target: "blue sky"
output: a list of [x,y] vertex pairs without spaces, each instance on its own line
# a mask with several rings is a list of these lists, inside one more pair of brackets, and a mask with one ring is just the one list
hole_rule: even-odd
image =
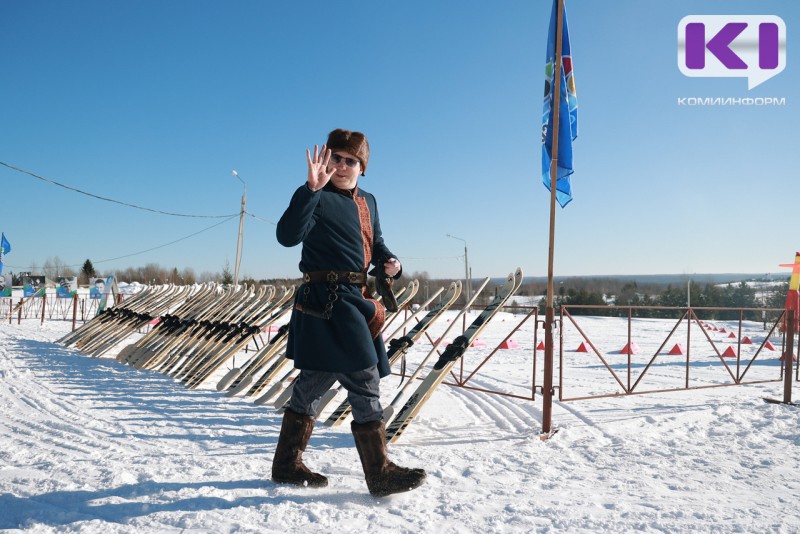
[[[366,132],[373,154],[359,186],[377,195],[384,237],[409,272],[426,271],[433,277],[462,277],[464,243],[446,234],[466,239],[473,277],[503,276],[518,265],[533,277],[547,274],[549,198],[540,176],[543,63],[551,1],[277,2],[166,1],[3,2],[0,6],[0,161],[98,196],[160,211],[201,215],[237,214],[243,185],[230,175],[233,168],[247,184],[247,211],[241,273],[258,278],[296,276],[300,248],[285,249],[275,241],[275,225],[295,189],[306,180],[305,152],[337,126]],[[792,262],[797,243],[800,153],[797,133],[800,78],[800,3],[790,0],[616,0],[567,0],[578,95],[580,129],[575,148],[574,201],[556,214],[555,275],[745,272],[781,272],[777,264]],[[0,165],[4,199],[0,223],[14,250],[5,258],[6,270],[18,271],[55,257],[78,267],[89,257],[99,272],[148,264],[217,272],[235,260],[238,219],[170,217],[70,192]],[[677,66],[677,27],[683,17],[698,14],[765,14],[781,16],[787,27],[786,70],[750,91],[744,78],[688,78]],[[679,98],[785,98],[783,106],[680,106]]]

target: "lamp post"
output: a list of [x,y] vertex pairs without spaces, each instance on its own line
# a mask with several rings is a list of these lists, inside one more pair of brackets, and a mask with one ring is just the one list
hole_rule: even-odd
[[246,183],[239,177],[238,172],[234,169],[231,174],[243,184],[243,192],[241,202],[240,220],[238,230],[237,248],[234,275],[234,279],[233,283],[235,287],[238,284],[243,236],[243,227],[245,214],[246,196]]
[[447,237],[455,239],[464,242],[464,260],[465,266],[466,298],[466,302],[469,302],[471,297],[470,268],[469,270],[468,255],[467,242],[463,239],[450,234],[446,234]]

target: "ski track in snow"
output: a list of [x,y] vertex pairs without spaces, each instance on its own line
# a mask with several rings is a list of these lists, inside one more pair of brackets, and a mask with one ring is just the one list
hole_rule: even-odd
[[[541,395],[530,401],[442,385],[389,453],[397,464],[427,468],[428,482],[413,492],[380,499],[369,497],[347,423],[333,429],[318,424],[305,457],[310,467],[329,475],[330,487],[314,490],[272,485],[268,475],[281,418],[270,406],[254,407],[251,399],[225,397],[213,387],[227,369],[222,369],[197,390],[189,390],[170,377],[116,363],[112,353],[96,359],[53,342],[66,332],[70,323],[28,321],[20,325],[0,324],[0,530],[31,532],[453,532],[800,532],[797,496],[800,492],[800,410],[762,402],[761,396],[781,398],[782,383],[554,403],[552,420],[558,432],[547,441],[541,441]],[[515,334],[523,348],[499,354],[470,380],[470,385],[524,394],[530,378],[531,337],[523,330]],[[464,364],[468,373],[513,326],[500,315],[483,332],[488,348],[468,350]],[[596,389],[595,362],[569,371],[569,386]],[[408,354],[412,371],[432,346],[421,342]],[[382,381],[384,404],[396,395],[397,376]],[[667,383],[671,368],[666,365],[652,381]],[[433,340],[448,324],[443,321],[430,327]]]

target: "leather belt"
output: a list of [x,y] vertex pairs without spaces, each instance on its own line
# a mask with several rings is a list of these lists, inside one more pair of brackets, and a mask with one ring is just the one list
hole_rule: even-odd
[[332,270],[330,271],[318,271],[303,273],[303,281],[306,283],[320,283],[324,282],[331,283],[343,283],[359,285],[365,285],[367,281],[367,274],[363,272],[337,271]]

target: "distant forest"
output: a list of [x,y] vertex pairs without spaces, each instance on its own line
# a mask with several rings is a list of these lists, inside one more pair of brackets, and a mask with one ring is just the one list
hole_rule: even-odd
[[[723,308],[783,308],[789,284],[789,277],[764,276],[760,277],[730,274],[706,275],[660,275],[580,277],[559,277],[555,279],[554,305],[557,311],[565,304],[573,315],[627,315],[627,306],[637,307],[634,314],[638,317],[666,317],[675,315],[675,311],[648,309],[642,307],[677,308],[686,307],[690,298],[692,307]],[[78,276],[79,285],[88,285],[90,278],[114,274],[120,282],[151,284],[173,283],[181,285],[208,282],[233,283],[233,276],[227,263],[218,273],[204,272],[198,275],[193,269],[166,268],[153,263],[137,268],[131,267],[113,272],[97,271],[90,260],[86,260],[78,273],[56,258],[45,261],[40,270],[34,265],[30,274],[42,274],[52,281],[63,276]],[[543,314],[546,301],[547,282],[543,277],[528,277],[509,303],[520,307],[518,311],[527,313],[535,304]],[[433,279],[425,271],[405,274],[395,283],[398,289],[414,279],[419,280],[420,290],[412,302],[420,304],[440,288],[445,288],[455,279]],[[301,278],[256,279],[244,276],[238,283],[252,285],[299,286]],[[492,279],[475,301],[476,307],[488,303],[504,279]],[[707,311],[705,319],[738,319],[738,312],[723,311]],[[745,312],[745,319],[761,320],[761,313],[756,311]],[[16,273],[12,284],[21,285],[20,277],[26,273]],[[472,279],[473,292],[479,287],[483,280]],[[460,304],[466,304],[466,295],[462,293]]]
[[[689,277],[680,283],[673,281],[658,282],[652,281],[639,282],[625,276],[613,277],[573,277],[561,279],[554,283],[554,306],[557,312],[562,305],[568,306],[572,315],[628,316],[628,307],[637,307],[631,312],[634,317],[674,317],[679,311],[662,308],[686,308],[690,300],[692,308],[725,308],[729,310],[704,310],[701,317],[706,320],[719,319],[739,319],[739,313],[728,309],[754,308],[772,308],[783,309],[789,286],[789,275],[782,281],[774,277],[754,278],[729,282],[698,282]],[[538,306],[540,313],[545,313],[547,283],[538,279],[526,280],[508,304],[519,307],[519,312],[529,313],[531,306]],[[420,291],[414,302],[423,302],[428,291],[432,293],[440,287],[446,287],[452,280],[428,279],[424,273],[412,273],[407,279],[420,279]],[[476,300],[476,305],[486,305],[504,280],[491,280],[480,298]],[[763,318],[759,310],[744,311],[743,319],[758,320]],[[481,281],[473,280],[472,284],[475,289]],[[461,304],[465,303],[465,297],[462,293]],[[771,313],[766,316],[771,318],[777,314]],[[397,282],[404,283],[405,276]]]
[[[636,317],[674,317],[678,311],[662,308],[686,308],[690,298],[692,308],[774,308],[783,309],[789,285],[788,274],[783,282],[775,279],[754,279],[731,282],[702,283],[690,280],[680,284],[669,282],[650,282],[642,283],[623,277],[577,277],[560,280],[555,286],[554,305],[557,312],[562,305],[568,305],[571,315],[627,316],[629,306],[636,307],[631,314]],[[524,283],[509,302],[509,306],[517,306],[517,313],[528,313],[531,306],[537,306],[541,314],[545,312],[547,283],[533,279]],[[395,288],[402,287],[415,278],[420,282],[419,292],[412,302],[420,304],[441,287],[446,289],[454,279],[431,279],[424,273],[416,272],[403,276],[395,283]],[[492,279],[475,302],[475,306],[486,305],[503,283],[503,279]],[[704,320],[721,319],[739,319],[738,311],[724,310],[704,310],[702,316]],[[276,285],[296,285],[300,283],[300,279],[269,279],[258,282]],[[750,310],[743,313],[743,319],[754,320],[763,319],[760,311]],[[473,291],[478,288],[483,280],[472,280]],[[466,295],[462,292],[460,304],[466,304]],[[773,319],[776,314],[771,313],[766,316]]]

